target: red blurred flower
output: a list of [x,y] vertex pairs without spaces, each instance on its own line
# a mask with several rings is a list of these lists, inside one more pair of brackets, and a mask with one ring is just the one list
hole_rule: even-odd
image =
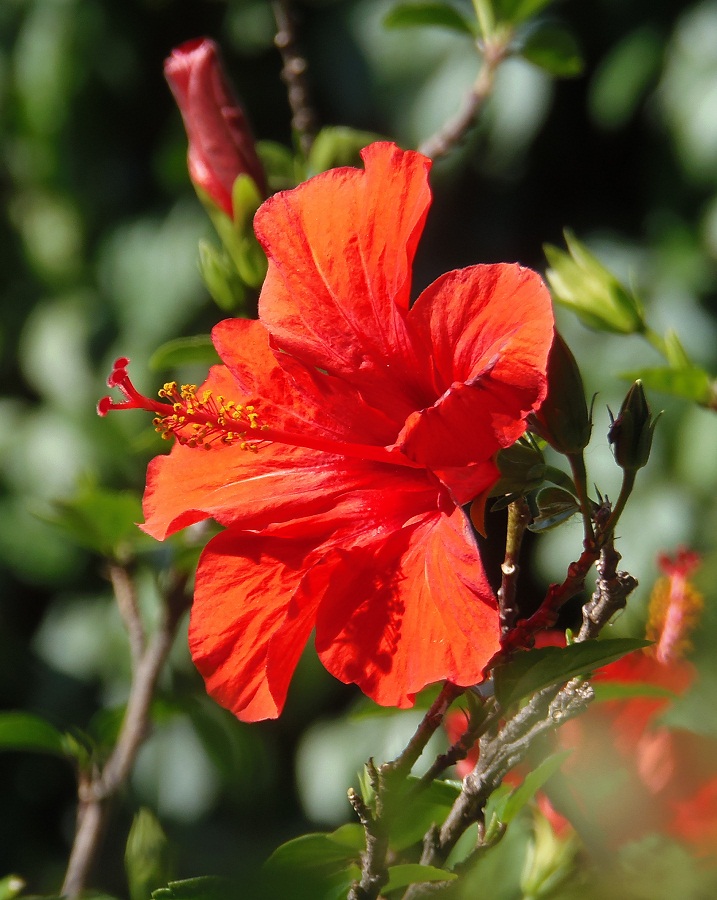
[[257,155],[251,130],[223,69],[218,48],[214,41],[207,38],[199,38],[187,42],[175,49],[165,61],[164,73],[181,112],[188,138],[188,166],[192,182],[209,196],[214,203],[232,217],[232,188],[237,175],[246,174],[253,179],[262,195],[266,196],[265,174]]
[[[564,724],[555,734],[555,750],[572,750],[559,777],[551,781],[537,799],[539,807],[560,837],[570,821],[590,845],[618,849],[623,843],[657,832],[685,842],[698,854],[717,858],[717,740],[660,723],[675,696],[684,695],[697,677],[693,666],[680,657],[688,645],[687,632],[695,623],[703,600],[688,579],[700,560],[696,553],[680,550],[673,559],[662,555],[657,562],[665,576],[657,581],[651,598],[648,636],[655,645],[626,656],[596,672],[593,681],[596,687],[620,686],[638,690],[636,695],[593,703],[585,714]],[[445,725],[449,740],[456,742],[466,730],[467,722],[464,712],[449,713]],[[470,772],[478,760],[477,745],[456,767],[461,778]],[[549,631],[538,636],[538,645],[564,644],[564,635]],[[526,766],[520,766],[505,779],[510,783],[520,782]]]
[[497,612],[462,505],[486,490],[499,476],[492,456],[524,433],[526,416],[542,402],[553,321],[549,294],[537,274],[513,264],[477,266],[448,273],[429,286],[409,309],[412,263],[429,205],[428,158],[383,142],[364,149],[365,170],[335,169],[268,200],[256,215],[255,228],[270,262],[259,305],[259,321],[227,320],[215,327],[212,338],[225,365],[214,367],[203,387],[167,385],[160,395],[172,405],[141,397],[128,379],[125,360],[119,360],[109,382],[123,391],[126,402],[101,401],[100,413],[116,407],[153,410],[157,429],[176,440],[170,454],[150,463],[144,502],[146,531],[159,539],[210,516],[226,528],[205,549],[199,563],[190,629],[191,651],[212,695],[246,721],[277,716],[283,706],[292,672],[313,628],[321,662],[338,680],[355,683],[380,704],[407,707],[425,685],[446,679],[461,685],[475,683],[500,644]]

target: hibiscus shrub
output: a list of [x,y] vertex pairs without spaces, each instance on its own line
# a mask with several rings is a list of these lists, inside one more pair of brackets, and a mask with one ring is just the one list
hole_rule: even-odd
[[[404,3],[391,6],[384,25],[409,29],[449,28],[471,43],[480,69],[460,111],[415,149],[345,127],[317,131],[294,12],[288,2],[275,3],[276,43],[281,53],[294,130],[294,149],[256,141],[213,39],[185,40],[165,61],[165,74],[186,129],[188,175],[217,233],[200,241],[199,267],[208,292],[221,310],[211,314],[211,335],[176,337],[155,350],[153,359],[116,357],[108,378],[109,394],[98,401],[101,428],[132,453],[126,422],[150,413],[152,446],[141,504],[133,494],[85,485],[74,497],[55,506],[54,524],[76,542],[102,558],[127,636],[129,698],[117,716],[107,710],[83,732],[26,712],[0,714],[0,746],[45,751],[72,763],[77,775],[77,814],[69,857],[59,890],[64,898],[90,897],[112,802],[126,789],[151,725],[176,716],[188,718],[209,743],[229,778],[253,781],[232,741],[235,719],[245,724],[305,715],[292,684],[353,686],[354,718],[342,719],[343,732],[313,722],[313,744],[305,743],[298,769],[316,797],[333,791],[332,735],[355,734],[363,768],[338,789],[349,799],[333,830],[297,835],[298,828],[266,859],[224,865],[222,874],[182,872],[156,811],[138,809],[128,833],[124,864],[131,899],[707,896],[717,888],[717,728],[698,728],[688,706],[699,702],[699,670],[688,660],[705,601],[695,583],[702,556],[684,548],[660,556],[648,604],[640,607],[636,578],[621,567],[621,539],[641,522],[631,516],[643,469],[656,465],[652,454],[661,416],[653,414],[647,394],[656,389],[710,416],[717,410],[717,382],[690,357],[673,330],[659,335],[638,295],[568,230],[564,249],[547,244],[546,278],[517,262],[479,262],[453,269],[416,290],[424,229],[431,229],[432,161],[459,156],[500,77],[518,59],[540,67],[545,76],[575,76],[583,69],[575,39],[551,19],[552,0],[476,0],[473,6]],[[645,339],[664,360],[664,366],[631,367],[618,411],[600,425],[599,400],[587,395],[581,367],[557,324],[555,303],[569,309],[592,330],[592,341]],[[177,678],[171,683],[169,652],[186,643],[203,685],[200,694]],[[569,549],[551,580],[540,568],[539,558],[557,532]],[[360,722],[370,721],[372,739],[395,728],[400,737],[362,748]],[[0,898],[22,896],[24,882],[15,876],[0,881]],[[148,370],[170,370],[172,377],[145,394]],[[612,450],[612,471],[594,464],[601,447]],[[662,865],[679,874],[678,895],[664,878]],[[247,787],[261,816],[262,784]],[[188,614],[188,641],[178,637]]]

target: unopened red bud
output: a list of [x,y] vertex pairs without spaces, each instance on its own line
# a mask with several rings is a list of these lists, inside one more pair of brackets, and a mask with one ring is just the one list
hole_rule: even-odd
[[165,62],[164,73],[181,112],[188,138],[188,164],[190,177],[194,185],[208,196],[212,202],[233,218],[232,189],[236,178],[242,174],[250,175],[262,195],[266,196],[265,174],[256,152],[254,139],[245,115],[234,93],[223,68],[218,48],[215,42],[205,37],[186,42],[174,50]]
[[592,425],[586,402],[582,379],[576,360],[564,340],[556,330],[548,361],[548,393],[540,408],[529,419],[529,428],[545,440],[557,451],[568,455],[580,453],[589,443]]

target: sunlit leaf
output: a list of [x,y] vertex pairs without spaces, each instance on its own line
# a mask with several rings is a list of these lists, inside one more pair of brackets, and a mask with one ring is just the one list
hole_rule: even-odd
[[711,395],[711,379],[707,372],[698,367],[680,368],[656,367],[620,373],[620,378],[631,381],[640,380],[647,388],[680,397],[696,403],[706,404],[710,402]]
[[475,25],[471,20],[465,17],[454,7],[446,3],[436,2],[415,2],[413,3],[401,3],[391,9],[384,19],[384,25],[389,28],[420,27],[435,26],[449,29],[473,36],[475,32]]
[[178,338],[162,344],[151,356],[149,362],[149,368],[155,371],[162,371],[189,364],[199,364],[207,367],[221,362],[209,335],[198,335],[190,337]]
[[553,685],[569,681],[573,677],[585,675],[624,656],[629,653],[649,645],[647,641],[630,638],[616,638],[597,641],[588,641],[572,644],[566,647],[546,647],[518,653],[508,664],[495,669],[496,696],[504,709],[534,692]]
[[269,896],[290,896],[299,900],[313,900],[317,898],[332,900],[345,896],[353,882],[360,877],[360,869],[357,862],[360,851],[356,846],[363,847],[363,832],[359,824],[345,826],[335,834],[317,833],[303,835],[282,845],[269,857],[262,870]]
[[13,900],[23,891],[25,884],[23,879],[16,875],[10,875],[0,879],[0,900]]
[[520,52],[525,59],[556,77],[570,78],[580,75],[584,69],[584,65],[578,45],[574,37],[567,29],[552,24],[541,27],[530,34]]

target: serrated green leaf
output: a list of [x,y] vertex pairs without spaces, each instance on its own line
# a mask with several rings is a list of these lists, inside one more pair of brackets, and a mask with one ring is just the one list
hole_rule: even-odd
[[207,367],[222,362],[216,351],[209,335],[199,335],[174,339],[163,344],[153,353],[149,360],[149,368],[154,371],[163,371],[190,364],[199,364]]
[[571,755],[572,750],[566,750],[548,756],[545,760],[525,777],[522,783],[505,797],[501,801],[496,807],[496,813],[501,822],[509,824],[516,816],[535,796],[540,789],[560,768],[565,759]]
[[388,868],[389,880],[382,890],[382,894],[407,887],[412,884],[421,883],[431,883],[456,880],[457,876],[454,872],[436,867],[417,864],[399,864]]
[[707,372],[697,367],[678,369],[663,367],[656,367],[620,373],[620,378],[631,381],[641,380],[647,388],[683,398],[699,404],[706,404],[710,402],[711,396],[711,379]]
[[423,27],[439,27],[446,28],[471,36],[475,36],[476,32],[475,24],[469,19],[465,17],[454,7],[446,3],[436,2],[411,2],[399,4],[391,9],[382,21],[386,28]]
[[575,77],[581,74],[584,68],[583,60],[577,42],[571,33],[563,27],[551,24],[538,28],[529,35],[520,52],[521,56],[530,62],[557,77],[568,78]]
[[589,674],[596,669],[615,661],[628,653],[648,646],[650,642],[631,638],[616,638],[604,640],[577,643],[564,647],[546,647],[518,653],[507,665],[496,667],[495,674],[496,695],[502,706],[506,708],[538,690],[569,681],[573,677]]
[[540,491],[537,496],[538,513],[528,529],[538,534],[553,528],[567,520],[579,511],[579,504],[572,494],[560,487],[547,487]]
[[108,557],[119,558],[129,549],[150,545],[153,541],[139,529],[136,523],[143,518],[140,495],[127,491],[115,491],[89,486],[80,489],[77,495],[67,500],[55,501],[52,512],[42,518],[64,531],[67,537],[80,546]]
[[0,714],[0,750],[24,750],[50,753],[62,756],[68,756],[66,740],[64,734],[48,722],[40,717],[32,714],[21,712],[5,712]]
[[211,876],[202,876],[186,880],[170,882],[167,887],[153,891],[151,897],[155,900],[230,900],[241,895],[239,885],[232,883],[225,879]]

